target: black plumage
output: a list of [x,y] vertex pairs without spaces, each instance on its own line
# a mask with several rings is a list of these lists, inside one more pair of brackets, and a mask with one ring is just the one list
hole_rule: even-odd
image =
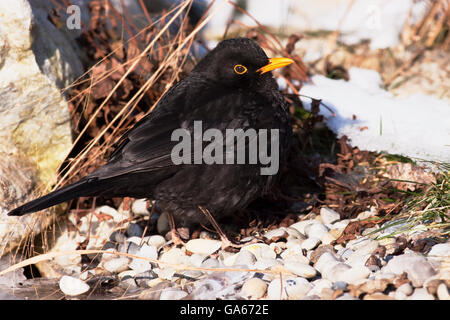
[[[204,131],[211,127],[221,130],[225,137],[226,129],[279,129],[279,141],[280,168],[286,159],[291,133],[291,127],[287,106],[270,71],[281,66],[274,63],[254,41],[243,38],[224,40],[202,59],[188,76],[173,86],[160,101],[153,112],[141,120],[122,137],[117,147],[106,164],[81,180],[21,206],[13,210],[8,214],[18,216],[37,211],[82,196],[130,197],[157,199],[160,208],[173,216],[177,224],[189,225],[203,221],[205,217],[199,206],[207,209],[216,218],[231,214],[237,210],[244,208],[253,200],[270,190],[278,175],[260,175],[261,164],[187,164],[175,165],[171,159],[171,151],[178,141],[171,141],[172,131],[183,127],[192,133],[194,121],[202,121]],[[234,70],[237,65],[244,66],[246,70],[242,69]],[[268,65],[275,65],[263,72]]]

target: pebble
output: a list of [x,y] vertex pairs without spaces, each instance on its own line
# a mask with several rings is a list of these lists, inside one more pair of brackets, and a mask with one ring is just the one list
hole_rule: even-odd
[[143,230],[142,227],[135,223],[129,223],[126,233],[128,238],[135,237],[139,237],[139,241],[141,241],[140,237],[141,238],[143,234]]
[[71,296],[75,296],[80,295],[87,292],[90,288],[85,282],[76,278],[68,276],[62,276],[59,282],[59,286],[62,292],[67,295]]
[[160,279],[167,280],[171,281],[173,277],[176,272],[176,269],[171,267],[168,267],[163,269],[157,268],[156,267],[153,271],[157,274]]
[[191,265],[196,267],[200,267],[205,259],[205,257],[206,256],[195,253],[189,257],[190,266]]
[[408,300],[435,300],[434,296],[428,293],[426,289],[424,288],[416,288],[411,296],[408,297]]
[[192,239],[194,240],[189,240],[186,245],[186,250],[191,251],[189,252],[196,253],[202,255],[209,255],[215,252],[221,248],[221,241],[216,240],[204,239]]
[[358,252],[359,255],[367,254],[371,254],[379,246],[378,241],[368,238],[362,238],[358,239],[352,240],[347,243],[346,247]]
[[107,261],[103,263],[103,268],[112,273],[119,273],[128,269],[130,260],[126,257],[121,257],[113,259]]
[[247,250],[254,254],[257,259],[264,258],[271,258],[275,259],[276,258],[276,254],[274,250],[269,245],[261,243],[257,243],[255,244],[251,244],[243,247],[241,251],[243,250]]
[[330,244],[337,239],[331,232],[326,232],[328,233],[323,234],[320,240],[322,244]]
[[331,209],[326,207],[322,207],[320,211],[320,215],[322,219],[322,221],[326,224],[331,224],[339,220],[340,220],[340,214],[335,211]]
[[374,294],[369,294],[364,296],[363,300],[395,300],[395,298],[389,296],[381,293],[372,293]]
[[285,289],[287,296],[289,300],[298,300],[303,298],[310,292],[313,287],[307,280],[301,277],[298,278],[290,279],[285,280],[286,285]]
[[118,275],[119,279],[121,280],[125,280],[129,278],[134,278],[136,276],[137,272],[133,270],[125,270],[127,271],[120,272]]
[[406,295],[407,296],[411,295],[413,292],[413,288],[409,283],[405,283],[398,287],[396,291],[396,292],[400,292]]
[[247,250],[245,250],[240,252],[236,255],[236,257],[233,263],[234,266],[239,265],[246,266],[249,268],[251,268],[257,260],[254,254],[251,252]]
[[133,213],[136,215],[140,215],[147,216],[151,213],[150,212],[147,208],[147,199],[135,199],[137,200],[133,201],[131,208]]
[[450,242],[446,242],[448,243],[443,243],[434,245],[428,253],[428,255],[427,256],[432,259],[442,260],[439,258],[447,258],[447,260],[450,256]]
[[287,299],[286,286],[286,280],[283,281],[283,288],[281,285],[281,281],[278,277],[273,280],[272,280],[268,286],[267,291],[267,296],[269,300],[283,300]]
[[319,222],[317,223],[311,224],[305,227],[304,231],[309,238],[313,238],[314,237],[320,239],[323,235],[329,231],[327,227],[323,224]]
[[305,264],[293,261],[291,261],[285,263],[285,268],[289,271],[301,277],[307,278],[311,278],[315,276],[317,273],[316,269],[307,264]]
[[118,250],[121,252],[132,254],[132,255],[136,255],[138,252],[140,248],[141,247],[137,244],[133,242],[127,240],[126,245],[120,244]]
[[350,294],[349,293],[345,293],[341,295],[337,298],[334,300],[360,300],[354,297]]
[[306,237],[296,229],[290,226],[285,228],[286,231],[289,235],[289,237],[296,238],[302,240],[304,240]]
[[[221,264],[220,264],[219,260],[218,260],[214,258],[209,258],[204,261],[203,262],[201,265],[202,268],[216,268],[220,267]],[[209,273],[213,271],[208,271]]]
[[316,270],[318,270],[322,275],[325,273],[334,266],[342,262],[335,256],[335,255],[330,252],[326,251],[321,254],[314,266]]
[[126,237],[123,232],[119,231],[116,231],[112,232],[109,238],[112,241],[118,243],[124,243],[126,239]]
[[[152,266],[150,262],[146,260],[137,258],[133,258],[132,262],[130,263],[129,267],[139,273],[140,273],[151,270]],[[148,244],[143,244],[139,249],[136,255],[144,258],[147,258],[155,260],[158,258],[158,255],[156,247],[147,245]]]
[[311,250],[316,248],[320,243],[320,239],[315,237],[309,237],[309,238],[303,241],[301,245],[301,248],[307,250]]
[[309,264],[309,259],[303,255],[301,251],[297,250],[288,250],[290,249],[286,250],[280,255],[284,262],[286,263],[290,261],[293,261],[305,264]]
[[189,294],[188,293],[180,289],[166,288],[161,293],[159,300],[179,300],[187,296]]
[[[113,218],[114,222],[118,223],[125,219],[126,218],[128,218],[122,214],[121,214],[115,209],[109,206],[104,205],[95,209],[95,213],[99,214],[101,213],[109,215]],[[95,217],[94,215],[93,218]]]
[[437,291],[437,295],[439,300],[450,300],[450,296],[448,288],[445,283],[442,283],[438,286]]
[[337,281],[335,282],[334,282],[331,288],[331,289],[336,290],[346,290],[348,285],[347,282],[343,281]]
[[289,235],[285,228],[282,227],[280,228],[267,231],[264,235],[264,237],[270,240],[274,238],[285,238]]
[[246,280],[243,285],[241,291],[241,295],[246,298],[251,299],[258,299],[264,296],[267,290],[268,284],[267,286],[266,282],[258,278],[253,278]]
[[307,220],[305,220],[292,224],[290,227],[295,229],[301,233],[299,234],[305,235],[305,228],[310,225],[313,224],[321,224],[321,222],[317,220],[311,219]]
[[406,272],[414,287],[422,287],[425,281],[437,273],[428,261],[423,256],[413,253],[408,253],[397,256],[394,256],[387,264],[386,266],[382,268],[382,271],[397,274],[395,275],[400,275],[404,272]]
[[345,219],[336,222],[332,224],[332,230],[338,230],[343,231],[351,221],[349,219]]
[[146,243],[149,245],[156,247],[158,249],[162,247],[166,244],[166,241],[164,237],[160,235],[153,235],[146,238],[144,238]]
[[[160,261],[163,262],[170,264],[182,264],[184,261],[185,254],[181,249],[174,247],[172,247],[169,251],[165,252],[161,255]],[[164,266],[165,265],[161,266],[164,267]]]
[[254,263],[253,268],[260,270],[264,270],[269,269],[275,266],[281,265],[282,263],[276,259],[268,258],[263,258],[258,260]]
[[340,271],[335,271],[335,277],[328,278],[331,279],[335,279],[339,281],[343,281],[348,283],[351,284],[356,284],[361,280],[367,279],[371,272],[368,268],[364,266],[359,266],[361,267],[353,267],[349,269]]

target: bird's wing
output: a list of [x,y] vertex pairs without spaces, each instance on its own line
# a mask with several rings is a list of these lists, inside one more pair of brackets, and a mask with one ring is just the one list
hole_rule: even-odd
[[110,157],[107,164],[90,175],[91,177],[110,178],[132,173],[165,170],[175,167],[171,157],[172,149],[180,142],[171,140],[172,133],[181,127],[193,134],[193,122],[199,120],[203,121],[203,132],[209,128],[215,128],[223,131],[227,128],[240,128],[244,129],[249,125],[247,119],[237,118],[239,103],[236,98],[225,94],[218,96],[206,95],[206,91],[202,89],[199,81],[195,81],[195,86],[190,80],[186,79],[173,86],[160,101],[153,112],[142,119],[138,123],[122,136],[117,147]]

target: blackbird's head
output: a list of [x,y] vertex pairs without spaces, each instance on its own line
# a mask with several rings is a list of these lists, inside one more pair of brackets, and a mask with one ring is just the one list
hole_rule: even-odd
[[222,41],[198,63],[192,72],[219,84],[224,86],[239,87],[243,88],[253,84],[261,83],[261,80],[271,78],[271,71],[292,64],[293,60],[286,58],[275,58],[269,59],[263,50],[255,41],[245,38],[236,38]]

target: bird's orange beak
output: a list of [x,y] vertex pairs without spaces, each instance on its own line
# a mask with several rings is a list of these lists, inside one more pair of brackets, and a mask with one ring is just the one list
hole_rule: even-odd
[[268,64],[257,70],[258,73],[259,71],[262,75],[263,74],[276,69],[292,64],[294,61],[294,60],[287,58],[273,58],[269,59],[269,64]]

